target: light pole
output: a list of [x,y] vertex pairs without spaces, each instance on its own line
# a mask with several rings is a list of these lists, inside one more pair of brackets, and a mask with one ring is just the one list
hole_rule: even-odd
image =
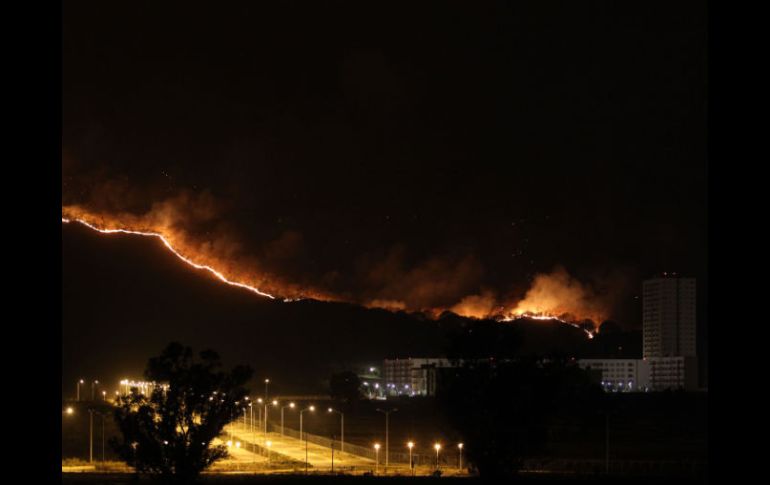
[[271,461],[270,448],[271,450],[272,442],[270,441],[266,441],[266,445],[268,452],[268,465],[270,465]]
[[385,449],[385,459],[386,461],[385,466],[386,472],[389,465],[389,414],[399,410],[395,408],[391,410],[385,410],[377,409],[377,411],[385,414],[385,434],[386,438]]
[[89,414],[89,463],[93,463],[93,409],[88,408]]
[[281,412],[281,434],[283,437],[284,433],[284,410],[287,406],[288,407],[293,409],[295,407],[295,403],[291,402],[286,406],[284,406],[280,408]]
[[461,472],[462,468],[462,457],[463,443],[459,443],[458,445],[459,455],[459,466],[458,468]]
[[[303,413],[307,411],[313,412],[316,408],[312,405],[307,408],[300,411],[300,440],[302,440],[303,434]],[[305,436],[305,449],[306,453],[305,462],[305,472],[307,475],[308,467],[308,447],[306,435]]]
[[376,454],[376,463],[375,474],[378,474],[379,453],[380,445],[379,443],[375,443],[374,446]]
[[436,468],[438,471],[439,467],[439,451],[441,447],[442,446],[438,443],[437,442],[434,446],[434,447],[436,451]]
[[91,382],[91,401],[94,401],[95,399],[95,385],[98,385],[99,383],[98,379]]
[[265,393],[264,398],[266,402],[268,398],[268,386],[271,380],[266,378],[264,381],[265,385]]
[[605,415],[605,473],[609,475],[609,415],[607,412]]
[[83,379],[79,379],[79,380],[77,383],[77,389],[76,400],[79,401],[80,401],[80,385],[84,383],[84,381]]
[[102,392],[103,400],[104,401],[106,401],[106,396],[107,392],[103,390]]
[[415,444],[411,441],[407,443],[407,446],[409,450],[409,459],[410,471],[413,475],[414,473],[414,469],[412,455],[412,450]]
[[[261,429],[262,423],[262,408],[260,405],[258,408],[258,417],[257,424]],[[262,404],[264,402],[262,398],[258,398],[257,401],[258,404]]]
[[344,452],[344,415],[345,414],[340,411],[335,410],[331,407],[327,409],[329,413],[336,413],[340,415],[341,417],[341,452]]
[[[267,434],[268,414],[268,404],[269,403],[265,402],[265,411],[264,418],[265,416],[264,427],[264,431],[265,441],[267,438]],[[277,400],[273,400],[271,404],[277,407],[279,403],[278,402]]]
[[102,463],[106,462],[105,461],[105,443],[104,424],[105,426],[104,419],[104,413],[100,413],[101,418],[102,422]]

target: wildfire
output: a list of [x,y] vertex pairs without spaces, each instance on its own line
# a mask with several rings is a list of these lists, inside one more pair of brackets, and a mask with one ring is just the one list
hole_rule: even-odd
[[[583,330],[589,338],[593,338],[598,329],[588,329],[585,324],[578,324],[578,318],[592,320],[595,326],[604,319],[601,308],[591,305],[592,295],[577,282],[571,279],[562,268],[551,274],[538,276],[524,298],[516,303],[499,301],[493,293],[488,291],[478,295],[468,295],[450,308],[430,308],[421,310],[431,318],[437,318],[448,309],[459,315],[476,319],[491,318],[503,322],[511,322],[522,319],[560,322]],[[309,293],[296,285],[278,284],[274,281],[270,282],[271,291],[277,288],[282,294],[277,296],[246,282],[250,279],[236,271],[227,271],[227,277],[222,269],[223,265],[217,264],[220,269],[213,267],[220,259],[207,257],[205,253],[200,254],[186,245],[183,237],[180,242],[173,236],[161,231],[162,224],[139,225],[145,230],[125,228],[133,225],[114,221],[97,223],[74,210],[70,209],[62,215],[62,224],[76,223],[102,234],[128,234],[159,239],[168,250],[187,265],[199,270],[204,270],[228,285],[244,289],[260,296],[272,299],[280,298],[285,303],[303,300],[309,297],[323,301],[343,301],[333,296],[316,292]],[[358,303],[369,308],[382,308],[392,311],[409,310],[402,300],[376,299]]]
[[535,314],[524,312],[521,313],[513,314],[502,318],[500,321],[507,322],[511,322],[522,319],[546,321],[557,321],[574,327],[584,331],[589,339],[593,339],[595,335],[596,331],[592,331],[573,322],[570,322],[556,316],[541,314]]
[[62,223],[69,223],[74,222],[79,223],[91,229],[104,234],[112,234],[116,233],[136,235],[160,239],[166,247],[170,251],[181,260],[194,268],[207,271],[223,282],[229,285],[245,289],[264,297],[275,299],[276,297],[257,288],[241,282],[230,280],[221,273],[212,267],[207,265],[197,263],[184,255],[174,248],[167,238],[162,234],[154,232],[148,232],[125,229],[115,229],[101,228],[82,219],[69,219],[62,216]]

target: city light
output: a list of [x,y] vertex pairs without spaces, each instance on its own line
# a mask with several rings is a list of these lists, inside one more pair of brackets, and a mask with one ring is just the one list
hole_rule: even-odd
[[414,447],[414,443],[410,441],[410,442],[407,443],[407,447],[410,449],[412,449]]
[[74,409],[71,407],[67,407],[65,411],[66,414],[70,415],[74,414]]

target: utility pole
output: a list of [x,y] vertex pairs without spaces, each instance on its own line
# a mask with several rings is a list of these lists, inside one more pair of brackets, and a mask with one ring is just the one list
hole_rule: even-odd
[[93,463],[93,409],[89,409],[89,463]]
[[605,444],[605,470],[606,474],[609,474],[609,413],[606,413],[605,416],[605,439],[606,437]]
[[395,408],[391,410],[385,410],[377,409],[377,411],[385,414],[385,429],[386,427],[385,433],[386,437],[385,450],[385,468],[386,473],[389,465],[389,414],[399,410]]

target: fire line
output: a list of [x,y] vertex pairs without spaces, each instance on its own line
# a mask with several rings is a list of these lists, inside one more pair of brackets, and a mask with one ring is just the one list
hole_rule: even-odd
[[148,237],[154,237],[160,239],[167,248],[182,261],[195,268],[205,270],[213,275],[223,282],[229,285],[245,289],[264,297],[275,299],[276,297],[244,283],[227,279],[224,275],[215,269],[207,265],[198,264],[177,251],[162,234],[153,232],[146,232],[123,229],[106,229],[100,228],[82,219],[68,219],[62,216],[62,223],[66,223],[77,222],[95,231],[105,234],[112,234],[116,233],[136,235]]

